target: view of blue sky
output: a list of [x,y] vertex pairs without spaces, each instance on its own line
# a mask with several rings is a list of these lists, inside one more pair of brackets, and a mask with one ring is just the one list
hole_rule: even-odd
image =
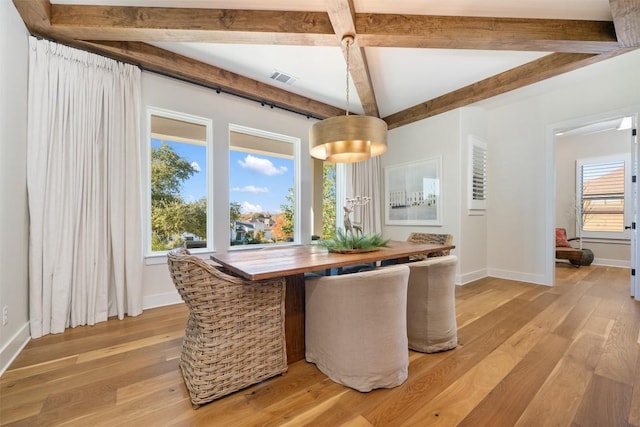
[[[286,203],[286,196],[289,188],[293,186],[294,163],[292,159],[261,155],[238,151],[230,151],[230,186],[229,201],[241,203],[241,213],[260,212],[281,213],[280,205]],[[192,202],[206,196],[206,147],[193,144],[165,141],[169,146],[181,157],[189,162],[197,171],[191,178],[184,182],[181,194],[185,201]],[[156,139],[152,139],[151,146],[156,149],[161,146],[162,142]],[[215,188],[214,192],[224,191],[224,189]]]
[[242,213],[257,212],[267,212],[274,213],[281,212],[280,205],[286,203],[286,196],[289,188],[293,186],[294,182],[293,176],[294,170],[293,160],[284,158],[254,154],[231,150],[230,155],[230,201],[240,203]]

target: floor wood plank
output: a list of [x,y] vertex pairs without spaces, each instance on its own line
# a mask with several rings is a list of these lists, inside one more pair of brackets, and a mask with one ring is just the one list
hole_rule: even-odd
[[627,418],[629,411],[631,396],[631,387],[626,384],[620,383],[599,375],[594,375],[591,379],[587,390],[574,419],[573,425],[582,427],[601,426],[613,426],[622,427],[631,425]]
[[428,355],[410,351],[409,379],[399,387],[361,393],[332,382],[314,366],[301,360],[290,365],[288,372],[193,410],[178,365],[181,343],[188,311],[183,304],[148,310],[138,317],[107,321],[91,327],[80,327],[31,341],[0,379],[0,425],[5,426],[209,426],[324,426],[333,427],[490,425],[495,426],[640,426],[640,303],[629,297],[629,269],[589,266],[577,268],[559,263],[556,267],[556,286],[550,287],[489,277],[455,289],[459,345],[455,350]]
[[569,339],[553,334],[549,334],[546,339],[532,349],[491,392],[488,396],[479,403],[468,416],[462,420],[459,426],[490,426],[494,427],[501,426],[513,426],[520,417],[566,350]]
[[602,352],[605,340],[603,337],[594,334],[586,333],[579,336],[571,345],[525,410],[514,426],[529,426],[533,427],[570,425],[592,377],[595,366]]

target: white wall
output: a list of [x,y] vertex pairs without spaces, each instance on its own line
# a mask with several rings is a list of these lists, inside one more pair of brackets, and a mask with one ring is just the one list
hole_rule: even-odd
[[451,254],[457,254],[460,249],[460,207],[461,185],[460,144],[460,110],[455,110],[428,119],[391,130],[388,135],[388,149],[381,159],[382,167],[395,166],[406,163],[414,162],[437,156],[442,156],[442,226],[388,225],[383,225],[383,237],[395,240],[405,240],[411,232],[440,233],[453,234],[456,247]]
[[441,233],[453,234],[455,248],[451,253],[459,257],[457,269],[456,283],[463,284],[487,275],[486,243],[487,239],[486,215],[468,215],[467,193],[469,177],[467,169],[468,140],[469,134],[486,141],[486,112],[480,107],[466,107],[389,131],[388,151],[382,156],[382,167],[391,166],[423,160],[435,156],[442,156],[443,169],[442,173],[443,197],[442,226],[388,225],[383,226],[383,235],[394,240],[405,240],[410,232]]
[[[276,108],[262,107],[259,103],[224,94],[217,94],[216,91],[144,71],[142,77],[142,85],[143,109],[147,106],[161,108],[211,119],[213,123],[214,157],[213,169],[215,186],[214,191],[214,245],[217,251],[225,251],[228,245],[229,167],[228,136],[230,123],[279,134],[300,138],[302,182],[301,206],[311,206],[312,197],[311,174],[311,159],[308,149],[308,131],[315,120]],[[158,259],[149,259],[144,269],[144,292],[143,306],[147,308],[181,301],[169,276],[165,257]],[[309,241],[311,234],[310,212],[302,212],[301,234],[303,242]],[[146,134],[142,139],[143,148],[146,143]],[[142,113],[144,121],[147,114]]]
[[[640,110],[640,80],[637,75],[640,65],[640,49],[467,107],[389,131],[389,148],[382,158],[383,167],[419,160],[439,154],[443,155],[444,209],[442,227],[385,226],[383,232],[386,237],[402,240],[412,231],[453,233],[459,260],[457,283],[463,283],[486,275],[549,285],[553,283],[553,230],[555,226],[554,195],[555,190],[553,129],[564,127],[573,122],[577,124]],[[466,202],[466,140],[471,133],[488,142],[488,201],[486,216],[468,216]]]
[[[460,200],[460,235],[458,239],[459,251],[459,274],[458,283],[463,284],[487,276],[487,216],[491,213],[487,211],[469,211],[469,197],[468,193],[471,181],[468,168],[468,158],[469,136],[471,135],[487,143],[487,121],[485,109],[477,107],[465,107],[460,110],[461,115],[459,136],[460,140],[460,167],[461,177]],[[488,197],[491,197],[491,188],[487,188]],[[491,156],[490,150],[487,156]]]
[[[596,157],[618,154],[629,154],[631,149],[630,142],[630,130],[621,131],[616,129],[583,135],[565,135],[557,137],[555,146],[556,160],[556,198],[555,219],[556,227],[566,228],[568,237],[576,237],[575,210],[576,180],[576,159]],[[595,257],[594,264],[600,264],[629,267],[630,263],[630,245],[628,240],[609,242],[598,241],[593,239],[583,239],[583,247],[591,249]]]
[[483,104],[488,108],[489,175],[488,180],[491,193],[488,199],[488,266],[490,275],[545,284],[553,284],[553,263],[554,193],[555,189],[553,129],[578,120],[582,123],[612,116],[613,112],[640,111],[640,49],[495,98]]
[[28,80],[28,33],[12,2],[8,1],[0,1],[0,79],[0,243],[0,310],[6,306],[8,310],[8,321],[6,325],[0,324],[0,374],[4,371],[28,339],[29,332],[28,321],[28,267],[27,263],[28,247],[28,217],[26,183],[27,84]]

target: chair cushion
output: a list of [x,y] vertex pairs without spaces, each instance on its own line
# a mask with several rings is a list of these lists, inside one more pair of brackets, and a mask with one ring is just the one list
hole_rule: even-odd
[[566,247],[571,248],[571,246],[567,238],[566,231],[564,228],[556,228],[555,231],[555,246],[558,247]]

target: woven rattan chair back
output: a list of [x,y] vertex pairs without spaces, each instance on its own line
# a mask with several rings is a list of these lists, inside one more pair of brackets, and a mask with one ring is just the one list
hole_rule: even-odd
[[227,273],[190,254],[186,248],[178,248],[168,253],[168,267],[175,286],[189,308],[190,314],[186,326],[179,365],[194,407],[201,405],[286,371],[287,365],[284,324],[285,282],[284,278],[260,281],[249,281]]
[[[453,236],[449,234],[426,233],[412,232],[407,239],[408,242],[421,243],[429,243],[443,245],[453,245]],[[410,258],[413,260],[421,260],[430,257],[446,256],[450,255],[450,250],[440,251],[431,253],[426,256],[424,255],[415,255]]]

